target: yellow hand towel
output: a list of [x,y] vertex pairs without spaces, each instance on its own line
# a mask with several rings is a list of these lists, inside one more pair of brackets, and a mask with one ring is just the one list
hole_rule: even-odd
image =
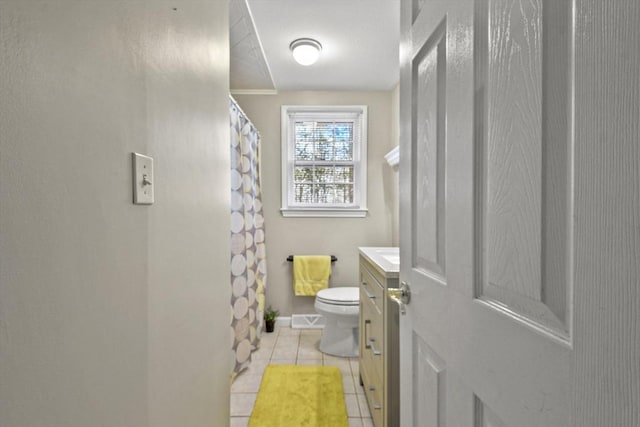
[[318,291],[328,287],[328,280],[331,273],[331,256],[294,256],[293,263],[293,277],[295,296],[315,296]]

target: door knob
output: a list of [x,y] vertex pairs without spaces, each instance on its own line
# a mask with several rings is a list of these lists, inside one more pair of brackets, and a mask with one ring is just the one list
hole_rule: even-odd
[[406,310],[405,306],[410,303],[411,297],[410,287],[406,282],[402,282],[400,288],[389,288],[387,291],[388,298],[398,304],[400,308],[400,312],[402,315],[406,314]]

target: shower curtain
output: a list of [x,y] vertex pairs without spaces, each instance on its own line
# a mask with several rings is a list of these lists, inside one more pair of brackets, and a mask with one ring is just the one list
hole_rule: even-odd
[[232,331],[233,343],[232,350],[235,356],[235,365],[232,373],[232,377],[249,366],[252,351],[257,349],[262,331],[265,299],[264,292],[266,284],[266,258],[264,220],[261,198],[260,167],[260,135],[255,127],[240,108],[235,100],[231,98],[230,114],[231,128],[231,241]]

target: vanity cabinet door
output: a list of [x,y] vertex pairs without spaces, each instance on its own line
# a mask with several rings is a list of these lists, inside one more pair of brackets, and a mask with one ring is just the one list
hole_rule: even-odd
[[384,427],[384,417],[385,407],[383,397],[383,381],[373,372],[366,371],[362,373],[363,385],[365,395],[370,411],[373,423],[375,427]]
[[365,263],[361,263],[360,303],[360,372],[366,397],[375,427],[385,427],[384,420],[385,407],[384,403],[385,389],[385,372],[384,368],[385,358],[385,330],[384,326],[385,294],[383,286],[370,270]]

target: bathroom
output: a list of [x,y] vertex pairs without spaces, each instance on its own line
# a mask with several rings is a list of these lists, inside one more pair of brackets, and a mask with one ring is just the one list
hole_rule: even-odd
[[[297,326],[313,328],[317,318],[313,297],[294,295],[292,283],[292,263],[286,260],[291,255],[334,255],[338,260],[331,265],[330,287],[346,286],[355,287],[359,286],[359,247],[398,247],[398,171],[385,160],[385,155],[398,144],[397,124],[398,90],[385,91],[287,91],[275,94],[261,95],[233,94],[234,98],[259,131],[262,143],[261,160],[261,172],[262,204],[266,236],[267,270],[266,305],[279,310],[279,325],[291,325],[292,315]],[[281,212],[281,105],[364,105],[368,106],[367,175],[367,213],[365,217],[284,217]],[[242,426],[249,414],[247,408],[235,409],[237,399],[250,398],[249,394],[236,394],[232,385],[231,408],[232,425]],[[356,404],[349,399],[357,397],[352,386],[347,397],[351,425],[360,426],[360,415],[350,407]],[[359,404],[367,416],[368,409],[362,397]],[[306,335],[305,330],[296,329],[293,333]],[[236,381],[244,381],[242,372]],[[370,417],[365,416],[363,422],[371,422]]]
[[[84,427],[97,425],[131,427],[227,426],[230,416],[229,155],[229,5],[227,1],[153,1],[1,0],[0,5],[0,367],[0,426]],[[422,336],[407,326],[403,349],[415,342],[422,359],[402,364],[403,383],[415,377],[415,410],[405,408],[403,425],[591,427],[640,425],[640,375],[638,371],[638,214],[639,210],[638,139],[640,3],[635,0],[605,2],[590,0],[527,2],[449,0],[445,2],[401,1],[402,5],[429,10],[421,19],[446,36],[447,67],[447,156],[446,217],[446,266],[428,277],[430,285],[420,286],[412,271],[403,271],[413,291],[404,319],[414,317],[413,327],[435,328]],[[402,156],[398,173],[385,164],[384,154],[396,144],[396,109],[407,119],[406,92],[391,89],[348,102],[369,106],[369,118],[389,120],[389,126],[378,128],[388,139],[370,143],[368,158],[372,185],[368,206],[372,217],[322,221],[324,232],[313,248],[336,256],[332,286],[357,283],[357,248],[361,245],[397,245],[411,252],[411,217],[394,215],[391,187],[399,173],[401,206],[411,197],[411,147],[400,137]],[[279,218],[279,197],[272,193],[266,201],[270,286],[283,292],[266,296],[284,315],[310,311],[312,302],[284,292],[290,283],[288,255],[309,251],[298,243],[310,233],[307,218]],[[526,84],[478,86],[485,76],[469,48],[489,37],[514,38],[505,53],[534,55],[509,64],[517,68],[538,61],[529,73],[507,75],[516,80],[531,76]],[[479,227],[479,231],[529,233],[535,236],[518,240],[528,251],[483,251],[481,237],[470,229],[487,220],[486,203],[511,202],[501,213],[530,215],[512,226]],[[474,120],[489,118],[499,125],[492,129],[525,129],[512,113],[533,113],[526,132],[496,141],[490,154],[532,155],[521,168],[501,169],[513,163],[483,155],[483,140],[474,138]],[[568,265],[566,279],[547,281],[541,290],[534,272],[521,275],[529,281],[484,287],[482,272],[508,274],[524,267],[508,261],[525,252],[536,263],[547,253],[546,271],[556,274]],[[234,93],[263,133],[276,136],[280,112],[269,100],[270,95],[292,104],[304,102],[284,91],[260,96]],[[154,159],[155,204],[135,205],[132,199],[132,152],[144,153]],[[474,191],[488,188],[473,182],[472,171],[488,172],[476,178],[518,177],[503,182],[511,197],[473,198]],[[493,114],[470,114],[475,107],[491,106],[496,86],[502,99],[520,99],[526,108],[503,108]],[[489,32],[480,17],[505,11],[514,19],[491,19],[492,25],[511,27]],[[545,151],[536,140],[507,151],[522,136],[539,135],[544,127]],[[287,226],[295,227],[300,236],[275,252]],[[337,246],[326,240],[338,233],[352,233],[355,241]],[[313,102],[347,102],[324,91]],[[522,209],[512,201],[534,204],[551,194],[542,207]],[[276,184],[267,191],[277,192],[277,172],[265,172],[265,178]],[[263,151],[269,164],[278,166],[278,153]],[[402,268],[424,262],[418,258],[404,257]],[[567,21],[539,27],[542,10],[546,19]],[[532,39],[541,50],[518,49]],[[570,226],[550,229],[561,219]],[[535,162],[551,152],[553,161]],[[522,20],[522,10],[538,19]],[[516,173],[534,171],[529,180]],[[551,308],[540,307],[541,294]],[[440,7],[461,6],[450,13]],[[494,268],[477,272],[478,264]]]
[[[231,95],[260,134],[260,181],[262,214],[264,218],[267,274],[264,306],[279,310],[278,326],[295,327],[291,332],[303,340],[318,336],[319,328],[325,320],[316,313],[313,296],[295,296],[292,284],[292,263],[286,260],[292,255],[333,255],[337,260],[331,264],[330,287],[358,287],[360,282],[359,247],[397,247],[399,242],[398,168],[396,163],[390,164],[384,157],[399,144],[399,115],[398,66],[387,67],[395,62],[399,49],[387,40],[399,37],[399,3],[393,2],[381,3],[375,13],[378,18],[364,17],[360,29],[351,31],[351,37],[369,40],[358,47],[370,51],[377,45],[377,58],[346,75],[347,67],[340,67],[337,58],[344,60],[353,54],[354,45],[348,44],[340,25],[330,23],[330,16],[322,12],[323,5],[288,6],[288,14],[277,13],[265,2],[230,1],[231,49]],[[362,215],[333,215],[293,216],[283,210],[283,138],[282,106],[365,106],[366,112],[364,144],[366,180],[366,200],[361,205]],[[320,57],[316,64],[305,66],[295,63],[289,50],[267,56],[268,64],[259,62],[246,68],[247,46],[254,48],[262,42],[265,53],[274,49],[272,39],[297,38],[324,33]],[[256,398],[252,393],[235,393],[236,390],[256,392],[257,377],[249,364],[248,373],[240,372],[231,389],[231,421],[233,426],[245,426],[250,412],[250,407],[238,408],[238,400]],[[368,407],[361,395],[359,403],[353,402],[362,385],[352,386],[348,375],[345,380],[350,425],[370,425],[371,421]],[[378,21],[383,18],[396,17],[380,26],[375,36],[365,32],[365,22]],[[253,358],[260,362],[272,339],[268,334]],[[270,69],[274,82],[263,83],[260,66]],[[359,11],[355,2],[341,5],[347,14]],[[305,21],[305,15],[328,21],[314,26]],[[284,350],[277,349],[275,360],[283,359]],[[295,26],[283,25],[282,21],[297,22]],[[348,360],[334,362],[349,367]],[[244,383],[249,381],[255,383],[248,390]],[[357,367],[357,357],[351,357],[351,363]],[[356,67],[356,61],[349,61],[348,67]],[[379,73],[368,73],[366,69],[377,69]],[[317,351],[319,338],[313,343]],[[303,34],[305,26],[311,33]]]

